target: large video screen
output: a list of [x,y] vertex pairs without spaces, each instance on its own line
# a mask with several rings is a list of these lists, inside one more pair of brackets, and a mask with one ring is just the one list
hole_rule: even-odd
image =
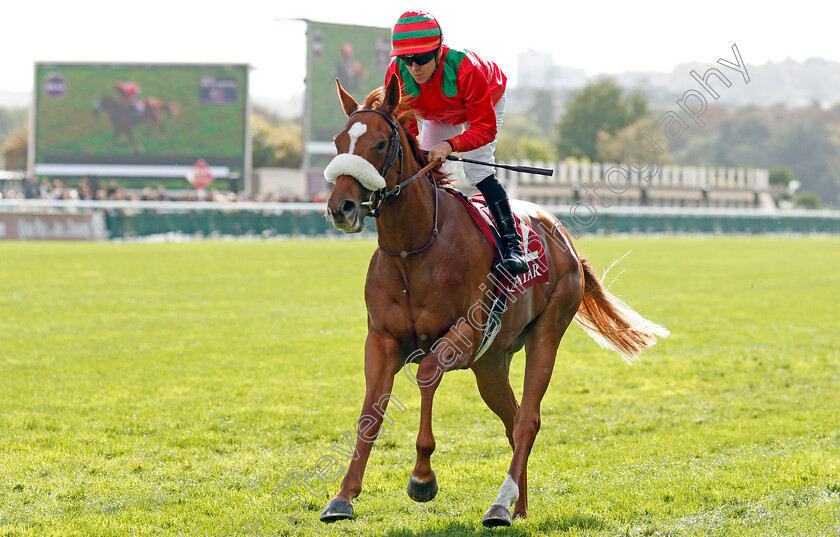
[[205,65],[94,64],[40,63],[36,65],[35,96],[35,111],[32,128],[31,171],[37,175],[70,176],[95,175],[109,177],[163,178],[188,178],[196,165],[209,169],[215,178],[237,178],[245,172],[248,129],[248,65]]
[[344,87],[360,104],[370,91],[383,85],[385,72],[390,62],[390,29],[382,28],[345,25],[308,21],[308,45],[307,98],[309,126],[306,138],[310,169],[324,169],[334,154],[333,138],[343,129],[347,121],[338,98],[335,79],[339,79]]

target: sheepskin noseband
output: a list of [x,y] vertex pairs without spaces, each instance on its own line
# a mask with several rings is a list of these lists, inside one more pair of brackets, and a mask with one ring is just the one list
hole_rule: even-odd
[[328,165],[324,171],[324,175],[327,181],[334,183],[340,175],[349,175],[355,178],[362,186],[371,191],[375,191],[384,188],[386,184],[385,180],[374,167],[372,164],[360,156],[349,153],[344,153],[336,156]]

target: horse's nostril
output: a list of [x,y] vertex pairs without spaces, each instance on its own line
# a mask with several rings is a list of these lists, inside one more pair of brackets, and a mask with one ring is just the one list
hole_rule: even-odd
[[343,204],[341,209],[343,214],[346,216],[352,215],[356,210],[356,203],[351,200],[345,200]]

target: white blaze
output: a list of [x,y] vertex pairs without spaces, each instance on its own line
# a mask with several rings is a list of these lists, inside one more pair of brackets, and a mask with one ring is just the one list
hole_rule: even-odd
[[366,124],[359,122],[353,124],[349,130],[348,133],[350,137],[350,146],[347,153],[354,154],[355,146],[358,138],[366,132],[367,128]]

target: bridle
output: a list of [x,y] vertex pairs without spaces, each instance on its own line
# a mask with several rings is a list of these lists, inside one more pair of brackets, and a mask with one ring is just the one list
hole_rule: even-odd
[[[364,112],[375,112],[384,118],[388,123],[392,131],[391,137],[388,143],[388,149],[385,161],[379,171],[379,174],[384,178],[393,166],[396,160],[399,164],[398,175],[398,181],[402,174],[403,151],[399,131],[396,123],[391,116],[377,109],[360,109],[351,113],[349,117]],[[375,218],[379,216],[378,208],[378,204],[388,197],[397,196],[400,192],[402,186],[398,185],[389,191],[384,188],[374,191],[371,195],[370,201],[362,204],[371,206],[371,210],[370,215]],[[396,193],[389,193],[395,189]],[[374,197],[376,194],[378,202]]]
[[[397,161],[398,165],[397,182],[402,177],[402,167],[404,155],[398,127],[395,120],[388,114],[378,109],[360,109],[351,113],[350,117],[356,114],[364,112],[373,112],[378,114],[387,121],[392,131],[385,160],[379,172],[384,179]],[[385,187],[372,192],[368,201],[360,203],[370,207],[369,215],[377,219],[380,215],[379,205],[388,199],[399,195],[404,188],[426,173],[438,164],[434,162],[429,164],[405,180],[396,184],[392,189]],[[424,245],[411,251],[394,252],[384,249],[379,242],[379,248],[384,254],[403,257],[421,252],[428,248],[438,233],[438,189],[433,180],[430,179],[435,190],[434,227],[431,235]]]

